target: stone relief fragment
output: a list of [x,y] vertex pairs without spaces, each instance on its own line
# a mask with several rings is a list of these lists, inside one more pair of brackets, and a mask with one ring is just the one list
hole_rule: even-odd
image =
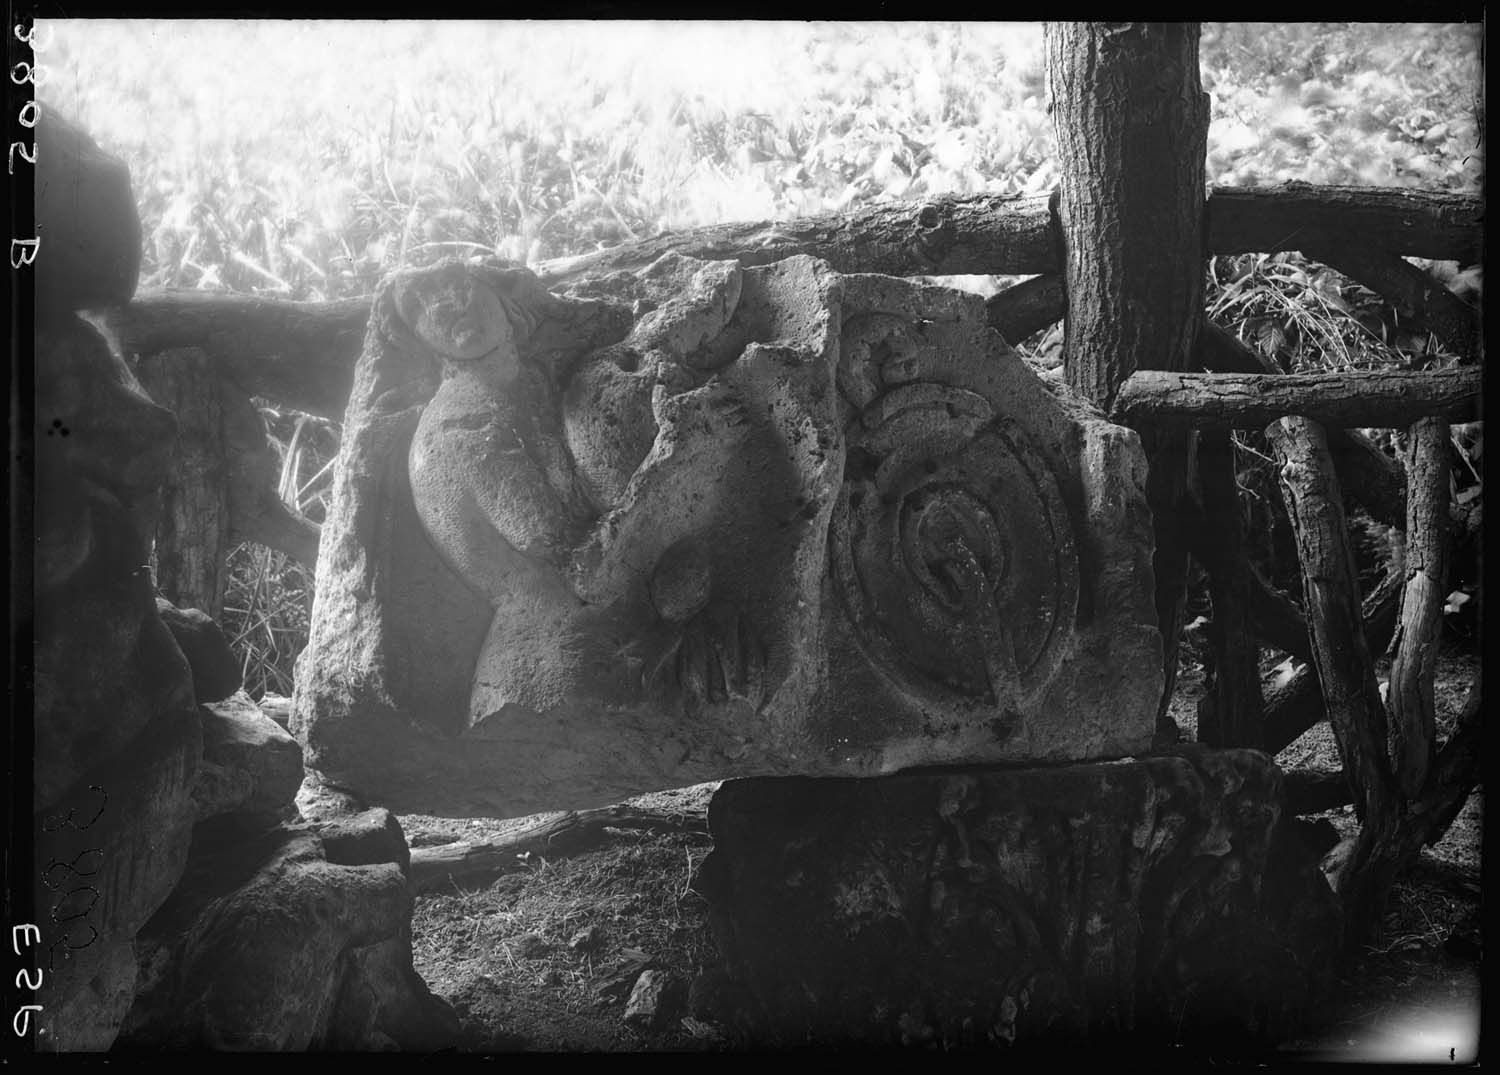
[[744,774],[870,775],[916,765],[1119,757],[1148,746],[1159,688],[1160,644],[1151,610],[1149,521],[1142,492],[1144,462],[1134,435],[1044,385],[986,324],[982,301],[955,291],[881,276],[839,274],[812,257],[753,267],[667,255],[640,273],[609,276],[555,297],[522,268],[455,261],[392,276],[378,294],[349,409],[330,519],[324,530],[311,641],[301,663],[294,721],[318,779],[401,810],[508,814],[605,803],[634,792]]

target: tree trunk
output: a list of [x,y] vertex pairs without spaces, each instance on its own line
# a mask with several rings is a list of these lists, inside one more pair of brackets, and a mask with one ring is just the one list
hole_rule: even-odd
[[1372,371],[1307,374],[1234,374],[1143,371],[1132,374],[1119,390],[1112,415],[1116,421],[1144,428],[1166,426],[1260,428],[1282,416],[1297,414],[1334,427],[1404,427],[1424,417],[1440,416],[1454,422],[1478,419],[1482,388],[1482,371],[1478,366],[1424,371]]
[[1262,737],[1262,702],[1259,671],[1259,653],[1252,624],[1252,582],[1234,468],[1234,452],[1229,433],[1217,430],[1199,435],[1198,471],[1203,509],[1202,531],[1211,539],[1196,544],[1197,556],[1208,574],[1212,613],[1209,631],[1210,651],[1204,695],[1198,706],[1198,741],[1214,747],[1258,747]]
[[[1107,412],[1122,382],[1139,368],[1188,370],[1204,312],[1204,174],[1209,102],[1200,85],[1197,24],[1048,23],[1045,29],[1048,73],[1061,170],[1058,217],[1062,238],[1067,309],[1064,350],[1065,375],[1069,385]],[[1165,711],[1175,685],[1182,610],[1186,592],[1187,542],[1181,521],[1190,511],[1192,436],[1181,431],[1147,431],[1141,436],[1150,466],[1146,492],[1155,522],[1155,602],[1164,648],[1164,690],[1158,718],[1163,732],[1171,733]]]
[[159,353],[140,363],[136,374],[154,400],[177,415],[178,435],[168,480],[162,487],[162,508],[155,536],[156,586],[178,608],[198,608],[215,620],[221,619],[231,523],[229,481],[222,434],[224,402],[215,363],[197,347]]
[[1441,640],[1441,615],[1445,596],[1449,546],[1448,519],[1449,481],[1449,426],[1441,419],[1425,419],[1411,427],[1406,471],[1411,481],[1406,532],[1406,578],[1388,691],[1392,725],[1392,753],[1398,784],[1407,799],[1416,799],[1426,782],[1435,751],[1435,715],[1433,679]]

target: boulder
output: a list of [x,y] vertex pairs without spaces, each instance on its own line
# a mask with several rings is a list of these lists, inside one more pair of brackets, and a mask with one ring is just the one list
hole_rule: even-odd
[[119,752],[157,716],[193,707],[191,672],[177,644],[157,612],[148,564],[149,536],[154,531],[153,496],[162,476],[174,425],[172,417],[145,396],[128,369],[91,325],[74,318],[38,329],[35,339],[36,366],[35,499],[34,804],[42,810],[74,786],[88,769]]
[[262,815],[275,819],[295,812],[294,801],[303,779],[302,752],[296,740],[270,718],[243,692],[237,692],[221,701],[199,706],[204,746],[203,759],[192,794],[200,820],[227,813]]
[[430,994],[411,966],[410,931],[411,898],[400,866],[392,862],[346,867],[329,862],[315,828],[288,824],[258,831],[242,828],[235,818],[221,818],[198,827],[190,867],[181,885],[139,937],[143,980],[121,1033],[120,1046],[127,1049],[200,1048],[237,1051],[298,1051],[314,1047],[346,1049],[431,1049],[456,1041],[457,1023],[450,1010]]
[[1186,749],[1172,756],[1042,768],[975,767],[862,780],[756,779],[725,782],[708,811],[714,846],[697,879],[729,971],[765,1016],[753,1040],[784,1045],[892,1044],[977,1045],[996,1042],[1045,1045],[1128,1036],[1141,1045],[1210,1040],[1216,1043],[1286,1033],[1327,984],[1340,936],[1339,908],[1312,858],[1282,822],[1280,771],[1260,752]]
[[197,609],[179,609],[163,598],[158,597],[156,602],[158,613],[171,632],[188,663],[192,673],[195,698],[200,705],[222,701],[239,692],[243,684],[239,663],[217,623],[207,614]]
[[37,315],[126,304],[137,287],[142,246],[142,230],[126,164],[103,150],[89,135],[43,101],[35,131],[35,224],[41,243],[35,263]]
[[1118,758],[1149,748],[1162,678],[1150,576],[1152,545],[1139,440],[1063,390],[1045,385],[988,326],[982,299],[909,280],[839,273],[807,256],[756,267],[673,256],[558,298],[521,268],[455,261],[398,274],[382,284],[356,378],[323,542],[310,642],[300,661],[292,725],[319,781],[402,812],[504,816],[604,805],[643,791],[746,775],[870,776],[928,765]]

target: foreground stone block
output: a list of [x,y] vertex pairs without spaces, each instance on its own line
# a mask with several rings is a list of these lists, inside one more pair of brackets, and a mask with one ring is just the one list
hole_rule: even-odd
[[949,770],[865,780],[763,779],[725,782],[709,806],[714,848],[697,878],[732,976],[751,994],[752,1040],[780,1044],[1057,1044],[1127,1034],[1138,1044],[1280,1034],[1290,1028],[1327,978],[1340,936],[1338,907],[1315,862],[1280,824],[1280,771],[1257,751],[1192,751],[1170,756],[1049,768]]
[[198,706],[203,729],[203,761],[193,791],[198,821],[226,813],[260,815],[273,820],[295,811],[294,801],[304,777],[300,745],[274,721],[260,712],[259,707],[241,691],[223,700]]
[[190,867],[179,888],[138,937],[142,979],[117,1045],[123,1049],[204,1048],[219,1050],[292,1051],[308,1048],[436,1050],[457,1040],[457,1018],[428,991],[411,966],[410,931],[411,897],[400,865],[392,862],[352,866],[330,864],[315,826],[284,826],[248,831],[232,818],[204,824],[196,830]]
[[620,274],[559,299],[523,269],[453,262],[392,277],[378,294],[348,410],[330,516],[324,527],[310,643],[300,662],[293,723],[317,780],[400,811],[511,816],[547,808],[599,806],[636,792],[741,774],[872,775],[927,764],[1120,757],[1148,747],[1160,685],[1160,640],[1154,625],[1143,458],[1134,434],[1043,384],[988,326],[981,299],[904,280],[837,273],[810,257],[752,268],[669,255],[639,274]]

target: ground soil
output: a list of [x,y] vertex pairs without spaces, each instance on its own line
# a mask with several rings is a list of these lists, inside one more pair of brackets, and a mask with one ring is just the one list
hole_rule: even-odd
[[[484,885],[418,896],[412,925],[416,967],[436,993],[452,1003],[464,1034],[454,1047],[461,1052],[752,1051],[757,1044],[725,1016],[725,983],[704,900],[691,887],[692,876],[712,846],[708,836],[692,832],[653,833],[609,829],[601,846],[565,857],[519,856],[515,868]],[[1280,1044],[1277,1058],[1327,1060],[1424,1060],[1461,1062],[1478,1047],[1482,786],[1443,838],[1394,887],[1380,939],[1341,971],[1339,984],[1319,1010],[1309,1012],[1305,1034]],[[494,839],[539,819],[448,819],[407,816],[401,822],[413,847]],[[1450,726],[1479,668],[1475,655],[1455,652],[1441,660],[1437,680],[1439,732]],[[624,1018],[629,985],[643,965],[668,978],[667,999],[655,1026],[628,1026]],[[631,805],[667,815],[703,816],[716,784],[642,796]],[[1336,748],[1327,726],[1318,726],[1278,757],[1283,766],[1338,767]],[[1188,653],[1172,713],[1190,737],[1202,674]],[[1323,814],[1344,834],[1358,825],[1349,809]]]

